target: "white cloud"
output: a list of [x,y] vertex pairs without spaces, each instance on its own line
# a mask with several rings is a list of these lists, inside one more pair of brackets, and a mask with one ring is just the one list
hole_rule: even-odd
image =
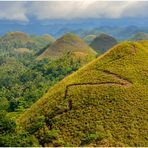
[[26,15],[26,12],[27,10],[25,6],[26,2],[0,2],[0,19],[3,20],[9,20],[24,21],[28,21],[28,19]]
[[87,17],[99,18],[106,17],[111,18],[115,18],[120,17],[120,15],[122,12],[127,2],[96,2],[94,1],[90,3],[87,2],[89,1],[82,1],[78,2],[70,1],[68,2],[46,2],[46,4],[43,2],[33,2],[30,8],[30,13],[38,19],[50,19],[57,18],[55,19],[62,18],[66,19],[77,18],[89,18]]
[[148,12],[147,10],[148,6],[148,2],[124,1],[102,1],[86,0],[76,1],[72,0],[74,1],[51,1],[25,2],[0,2],[0,19],[13,20],[28,21],[28,17],[26,16],[32,16],[39,20],[58,19],[64,19],[83,18],[112,18],[133,17],[148,17]]

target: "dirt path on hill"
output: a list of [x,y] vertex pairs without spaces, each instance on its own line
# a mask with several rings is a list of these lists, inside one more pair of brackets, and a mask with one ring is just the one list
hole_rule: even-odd
[[132,48],[132,54],[135,55],[136,53],[136,47],[133,43]]
[[126,78],[119,75],[111,72],[107,70],[103,70],[102,72],[106,75],[109,75],[123,83],[127,85],[128,85],[128,86],[133,84],[131,81]]
[[[126,78],[122,77],[119,75],[111,72],[107,70],[103,70],[101,71],[100,69],[100,73],[101,72],[105,75],[111,76],[117,80],[119,81],[117,82],[101,82],[95,83],[91,82],[87,83],[80,83],[70,84],[66,86],[64,98],[66,99],[68,95],[68,92],[70,87],[83,86],[110,86],[115,85],[113,86],[127,87],[131,86],[133,83]],[[71,99],[68,102],[68,108],[64,109],[60,109],[53,112],[52,114],[47,116],[45,121],[47,125],[47,126],[49,129],[50,131],[52,128],[52,124],[51,120],[55,117],[62,115],[62,114],[67,112],[71,110],[72,110],[73,106],[73,103]]]
[[125,87],[131,86],[132,84],[133,83],[126,78],[122,77],[119,75],[111,72],[107,70],[103,70],[102,72],[106,75],[111,76],[119,81],[120,82],[101,82],[95,83],[91,82],[87,83],[78,83],[70,84],[66,86],[64,98],[66,99],[68,94],[68,91],[70,87],[83,86],[96,86],[100,85],[101,87],[101,85],[105,86],[114,85]]

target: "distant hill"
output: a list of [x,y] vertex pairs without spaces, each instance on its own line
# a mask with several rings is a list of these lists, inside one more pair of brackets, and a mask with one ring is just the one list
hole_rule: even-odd
[[125,42],[117,45],[87,65],[70,75],[50,89],[44,96],[29,109],[18,118],[17,123],[35,137],[35,139],[39,142],[41,146],[94,146],[103,146],[107,147],[112,146],[112,147],[119,146],[148,146],[147,134],[148,124],[147,125],[148,103],[147,99],[148,95],[148,51],[145,45],[148,44],[148,40],[144,42]]
[[46,34],[45,35],[39,36],[34,36],[33,39],[40,43],[45,43],[49,44],[54,42],[55,40],[55,38],[50,35]]
[[48,45],[51,45],[55,40],[52,36],[48,35],[38,36],[30,36],[23,32],[9,32],[7,33],[0,38],[0,48],[3,49],[8,50],[20,48],[29,48],[27,49],[32,50],[36,52],[44,47]]
[[41,38],[47,41],[51,41],[54,42],[55,40],[56,39],[52,36],[47,34],[43,35],[42,34]]
[[64,35],[58,39],[50,46],[40,55],[39,55],[37,59],[40,60],[46,58],[51,58],[53,59],[61,57],[62,55],[71,52],[69,53],[77,52],[81,52],[87,54],[85,55],[94,56],[96,55],[96,52],[90,47],[79,37],[71,33],[68,33]]
[[96,37],[96,35],[88,35],[84,37],[83,40],[88,44],[90,44]]
[[17,42],[15,41],[24,43],[33,42],[31,39],[26,33],[22,32],[9,32],[7,33],[3,36],[2,36],[1,40],[6,43],[11,42]]
[[117,40],[111,36],[110,36],[106,34],[103,33],[101,34],[93,40],[90,44],[90,46],[94,49],[99,53],[104,53],[105,52],[112,47],[117,44]]
[[144,40],[148,40],[148,33],[140,32],[135,34],[129,39],[132,41]]

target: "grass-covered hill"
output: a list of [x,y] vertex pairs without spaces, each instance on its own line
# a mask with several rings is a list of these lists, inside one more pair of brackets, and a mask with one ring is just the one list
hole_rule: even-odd
[[129,39],[132,41],[146,40],[148,40],[148,33],[140,32],[139,32],[135,34]]
[[62,56],[64,55],[62,54],[69,53],[78,52],[84,54],[86,56],[92,56],[96,55],[96,52],[90,47],[79,37],[71,33],[68,33],[64,35],[58,39],[50,46],[40,55],[39,55],[37,59],[41,60],[42,59],[47,58],[51,58],[53,59],[58,58]]
[[84,37],[83,40],[88,44],[90,44],[96,37],[96,35],[88,35]]
[[103,33],[101,34],[93,40],[90,44],[90,45],[93,49],[99,53],[104,53],[105,52],[112,47],[117,44],[117,40],[113,37],[109,35]]
[[23,46],[27,44],[33,44],[34,41],[25,33],[23,32],[9,32],[7,33],[3,36],[1,37],[0,44],[8,44],[8,48],[10,48],[10,47],[13,43],[14,48],[18,46],[18,45],[22,46],[21,45]]
[[1,39],[6,42],[10,42],[11,40],[11,42],[18,41],[26,43],[30,42],[34,42],[36,41],[41,42],[45,41],[43,42],[47,41],[45,42],[54,42],[55,40],[52,36],[47,34],[40,36],[33,36],[35,35],[30,36],[23,32],[10,32],[6,33],[4,36],[3,35]]
[[148,70],[148,51],[145,45],[148,44],[148,40],[143,42],[125,42],[117,45],[98,58],[82,68],[70,75],[50,89],[47,93],[30,108],[17,119],[17,124],[21,127],[26,130],[43,146],[148,146],[148,123],[147,125],[148,118]]
[[7,33],[0,38],[0,49],[2,49],[6,51],[12,51],[10,50],[15,49],[19,48],[17,49],[27,48],[35,52],[39,52],[37,51],[48,45],[51,45],[55,40],[52,36],[48,35],[36,36],[30,36],[23,32],[9,32]]
[[36,41],[40,43],[46,43],[47,45],[52,44],[55,40],[55,38],[50,35],[46,34],[45,35],[39,36],[33,36],[32,38]]
[[[70,53],[63,53],[63,55],[57,59],[45,59],[41,61],[36,60],[37,55],[41,52],[48,46],[54,42],[54,38],[49,35],[38,36],[34,35],[30,36],[24,33],[18,32],[11,32],[1,37],[0,44],[0,100],[8,100],[8,105],[5,111],[12,112],[21,112],[30,107],[34,103],[52,86],[59,81],[71,73],[75,71],[85,64],[91,60],[95,58],[95,54],[88,56],[86,52],[77,51]],[[28,44],[31,40],[32,44]],[[41,46],[45,46],[40,49]]]
[[13,41],[17,40],[27,42],[31,39],[29,37],[26,33],[22,32],[9,32],[5,34],[2,38],[4,41],[8,42],[9,41]]

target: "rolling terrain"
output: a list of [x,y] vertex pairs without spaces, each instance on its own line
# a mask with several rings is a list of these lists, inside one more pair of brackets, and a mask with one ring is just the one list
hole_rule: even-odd
[[90,44],[90,45],[96,52],[100,53],[104,53],[105,52],[112,47],[117,44],[117,40],[111,36],[108,35],[103,33],[104,34],[100,34],[98,37],[94,38],[94,39]]
[[13,49],[17,49],[17,52],[19,48],[22,52],[22,48],[26,48],[33,51],[34,52],[38,52],[38,50],[39,50],[48,45],[48,46],[52,44],[55,40],[52,36],[48,35],[36,36],[30,36],[23,32],[9,32],[7,33],[0,38],[0,50],[4,50],[5,53],[7,50],[10,51]]
[[[85,43],[81,39],[74,35],[66,35],[65,41],[68,41],[69,46],[68,45],[67,50],[69,51],[68,46],[74,51],[72,52],[66,52],[61,47],[60,54],[63,56],[59,56],[56,60],[55,58],[51,59],[43,59],[42,61],[36,60],[36,57],[44,52],[44,50],[52,44],[56,40],[52,36],[48,35],[36,36],[30,36],[22,32],[9,32],[0,38],[0,90],[1,102],[7,100],[8,104],[4,111],[13,112],[21,112],[23,111],[37,101],[50,87],[56,83],[61,80],[69,74],[78,69],[95,58],[96,58],[96,53]],[[75,47],[72,49],[74,42],[77,42],[77,47],[79,46],[79,50]],[[51,54],[57,53],[55,49]],[[88,54],[90,49],[93,53]],[[66,43],[62,40],[60,43],[62,42]],[[71,38],[68,40],[69,36]]]
[[148,132],[147,116],[148,112],[148,91],[148,51],[147,49],[148,41],[143,41],[141,42],[124,42],[115,46],[105,53],[93,61],[67,77],[51,88],[48,92],[17,119],[17,124],[32,135],[41,146],[148,146],[148,140],[147,138]]

